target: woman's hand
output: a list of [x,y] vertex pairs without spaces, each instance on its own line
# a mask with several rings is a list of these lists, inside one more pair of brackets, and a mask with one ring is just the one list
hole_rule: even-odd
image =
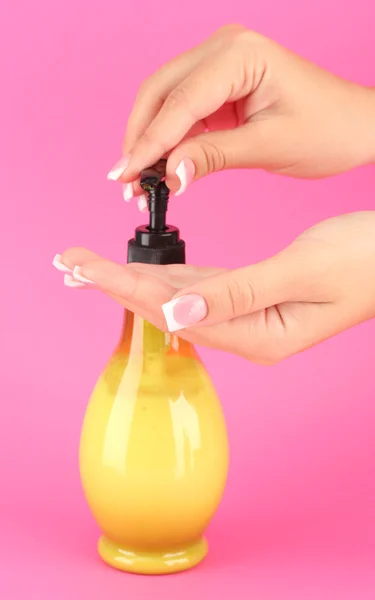
[[[168,156],[167,184],[176,195],[182,193],[190,182],[215,171],[234,168],[258,168],[295,177],[315,178],[333,175],[366,163],[375,162],[375,91],[343,80],[325,71],[266,38],[239,26],[230,26],[222,29],[202,44],[168,63],[144,82],[139,91],[128,124],[123,147],[123,157],[111,170],[109,178],[124,183],[124,196],[126,200],[142,192],[137,180],[141,170],[155,163],[163,156]],[[141,208],[146,205],[142,197]]]
[[66,285],[99,288],[127,308],[164,330],[177,331],[179,336],[192,342],[240,355],[260,364],[272,364],[288,356],[306,349],[352,326],[375,316],[375,212],[362,212],[342,216],[325,221],[305,232],[283,251],[266,261],[233,271],[193,267],[186,265],[159,266],[134,264],[123,266],[107,261],[87,250],[75,248],[65,251],[56,266],[71,273],[66,275]]

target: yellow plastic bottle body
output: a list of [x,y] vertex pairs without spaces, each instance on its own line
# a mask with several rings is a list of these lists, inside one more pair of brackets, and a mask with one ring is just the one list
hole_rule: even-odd
[[228,446],[225,422],[215,390],[193,346],[171,334],[165,334],[131,313],[126,313],[122,339],[94,389],[85,417],[80,444],[80,467],[82,484],[89,506],[102,532],[98,548],[102,559],[112,566],[126,571],[149,574],[168,573],[188,569],[202,560],[207,552],[207,546],[203,533],[219,504],[225,487],[228,467]]

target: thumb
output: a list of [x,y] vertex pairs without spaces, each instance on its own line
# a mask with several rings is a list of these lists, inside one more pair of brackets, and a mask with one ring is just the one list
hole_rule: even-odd
[[191,182],[214,172],[229,169],[256,168],[264,166],[269,159],[270,149],[268,138],[261,123],[249,123],[233,129],[220,130],[204,133],[193,137],[187,138],[172,151],[168,158],[166,173],[166,182],[168,186],[176,196],[181,195]]
[[263,262],[207,278],[195,284],[180,290],[171,300],[162,306],[167,325],[169,331],[176,331],[198,325],[211,325],[231,320],[238,317],[255,312],[286,301],[294,301],[298,299],[298,291],[304,287],[304,279],[303,270],[293,258],[293,253],[283,252]]

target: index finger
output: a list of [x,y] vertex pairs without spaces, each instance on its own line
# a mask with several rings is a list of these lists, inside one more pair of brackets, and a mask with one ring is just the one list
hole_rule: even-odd
[[157,115],[169,95],[199,64],[208,52],[213,50],[218,43],[217,36],[214,36],[203,43],[192,49],[174,58],[166,64],[143,83],[140,88],[135,101],[132,111],[128,120],[126,133],[123,144],[123,154],[127,156],[136,142],[144,133],[150,124]]
[[167,155],[174,147],[178,145],[197,122],[204,119],[215,112],[228,101],[233,101],[238,90],[236,80],[242,69],[234,52],[228,52],[222,50],[199,65],[197,69],[185,79],[170,93],[159,112],[132,148],[128,166],[122,177],[122,181],[131,182],[138,178],[143,169],[156,162],[163,156]]
[[135,101],[134,106],[128,121],[126,134],[123,145],[123,154],[127,156],[135,143],[146,130],[158,113],[169,95],[186,77],[196,69],[203,59],[221,48],[227,39],[231,39],[237,34],[244,31],[244,27],[239,25],[227,25],[218,30],[202,43],[172,59],[152,75],[142,84]]

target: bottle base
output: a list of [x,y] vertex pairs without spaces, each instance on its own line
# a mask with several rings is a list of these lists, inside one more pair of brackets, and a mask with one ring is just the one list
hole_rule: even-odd
[[165,552],[144,552],[132,551],[119,546],[104,536],[101,536],[98,543],[98,552],[103,561],[112,567],[126,572],[140,574],[148,575],[171,574],[190,569],[200,563],[206,556],[208,549],[207,540],[203,538],[191,545],[179,551]]

